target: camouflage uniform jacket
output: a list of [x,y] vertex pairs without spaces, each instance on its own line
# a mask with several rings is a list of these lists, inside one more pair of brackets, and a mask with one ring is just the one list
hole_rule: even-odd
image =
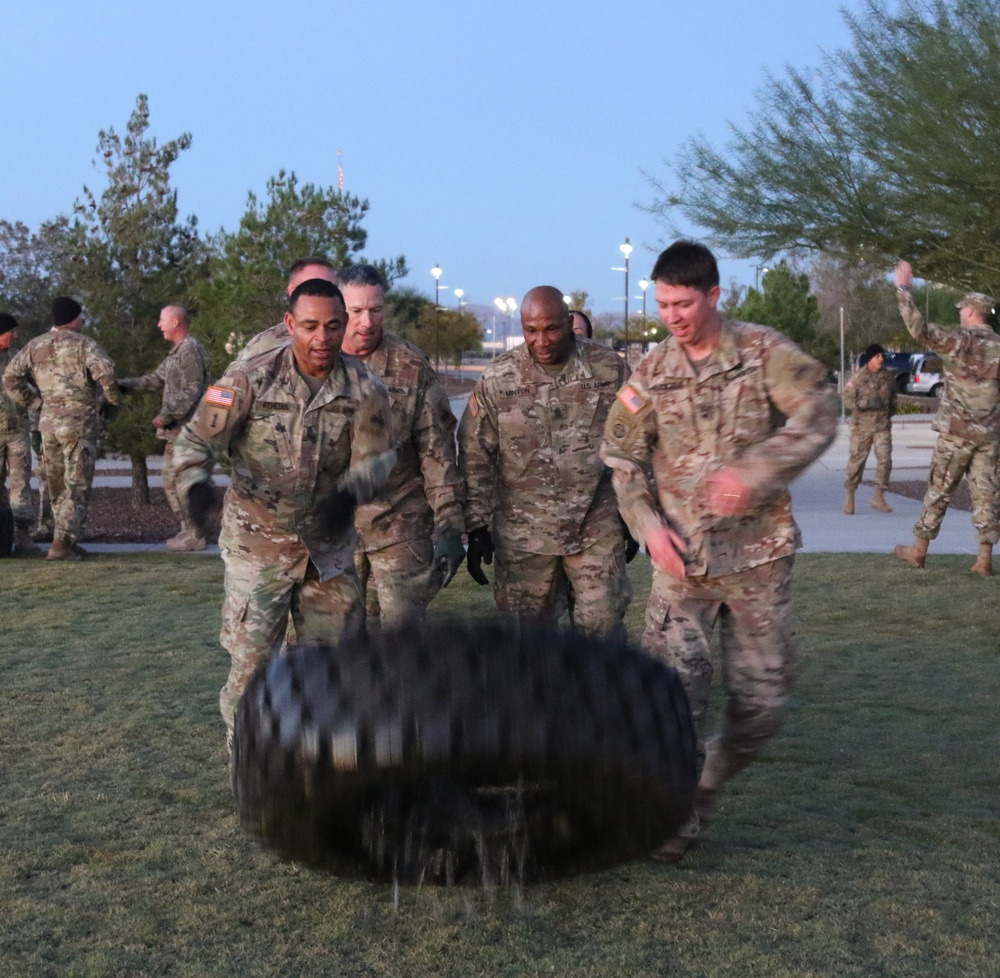
[[[11,399],[2,384],[0,384],[0,433],[6,434],[28,431],[28,416],[27,411],[23,405]],[[0,380],[4,375],[7,367],[16,352],[9,349],[0,351]]]
[[883,368],[877,371],[871,371],[864,367],[857,371],[845,387],[843,394],[843,406],[852,412],[852,425],[859,430],[882,431],[891,429],[891,418],[896,412],[896,399],[895,374]]
[[332,539],[322,518],[322,503],[337,488],[349,490],[359,501],[367,501],[384,482],[394,462],[389,401],[382,383],[354,357],[340,356],[320,391],[314,396],[296,368],[290,345],[245,362],[232,363],[219,382],[208,387],[193,418],[183,427],[174,447],[175,468],[180,497],[184,499],[193,484],[210,480],[217,454],[227,452],[232,464],[231,481],[225,497],[220,547],[265,563],[272,548],[310,558],[325,581],[353,567],[354,535],[352,528]]
[[113,361],[95,340],[74,330],[62,328],[54,328],[30,341],[12,360],[4,373],[4,389],[12,399],[30,409],[40,407],[39,431],[84,431],[97,425],[97,388],[101,388],[105,400],[116,406],[120,400]]
[[208,383],[209,355],[204,346],[188,333],[180,342],[175,345],[153,373],[133,378],[126,378],[119,381],[119,386],[144,391],[163,390],[159,415],[166,430],[178,427],[191,418]]
[[912,336],[941,357],[944,375],[944,393],[940,404],[937,423],[939,432],[975,442],[997,440],[1000,436],[1000,338],[989,326],[949,328],[925,322],[907,290],[898,290],[899,309],[905,324]]
[[558,376],[550,376],[531,359],[527,345],[520,345],[488,365],[470,398],[459,427],[459,459],[467,487],[466,526],[471,530],[486,526],[511,549],[537,554],[558,555],[579,553],[607,534],[609,526],[617,526],[617,509],[608,469],[597,455],[605,420],[626,372],[625,362],[614,351],[593,342],[576,340],[573,353]]
[[384,331],[380,345],[362,362],[386,384],[392,408],[392,422],[397,460],[386,484],[372,502],[358,508],[355,523],[364,551],[377,551],[396,543],[417,539],[429,539],[447,532],[461,534],[465,529],[462,509],[465,497],[464,483],[457,463],[455,437],[456,421],[445,393],[423,351],[394,334]]
[[[687,542],[686,565],[688,575],[724,576],[793,554],[802,541],[793,517],[787,485],[825,450],[834,437],[838,415],[837,398],[825,382],[823,366],[778,332],[765,326],[723,320],[719,341],[710,358],[695,371],[680,345],[670,336],[643,359],[618,396],[608,418],[601,454],[614,471],[614,484],[621,511],[634,536],[641,541],[666,522]],[[708,480],[722,468],[733,468],[752,490],[750,511],[742,517],[720,518],[707,512]]]

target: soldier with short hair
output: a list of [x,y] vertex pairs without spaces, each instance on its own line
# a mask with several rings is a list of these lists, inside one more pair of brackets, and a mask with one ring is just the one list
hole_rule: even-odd
[[892,433],[891,420],[896,408],[895,375],[884,368],[884,348],[873,342],[865,351],[866,361],[846,385],[843,395],[843,405],[851,414],[850,456],[847,466],[845,486],[847,493],[844,508],[845,515],[853,515],[855,511],[855,495],[862,478],[866,462],[873,445],[877,464],[875,480],[876,488],[870,507],[881,512],[892,512],[884,496],[888,488],[891,471]]
[[293,290],[285,320],[290,341],[247,361],[236,359],[217,383],[208,387],[193,418],[183,428],[174,447],[179,490],[202,534],[212,506],[211,474],[218,456],[227,452],[232,464],[231,480],[225,495],[219,544],[226,569],[221,642],[232,658],[230,674],[220,693],[220,710],[227,728],[227,745],[231,746],[235,713],[242,693],[259,663],[284,641],[290,615],[299,641],[332,643],[364,632],[364,609],[354,565],[354,508],[370,500],[385,482],[396,458],[392,446],[390,406],[383,384],[358,359],[340,354],[347,317],[339,288],[325,280],[308,280]]
[[933,454],[928,484],[920,514],[914,528],[915,538],[913,545],[896,545],[894,555],[915,568],[924,568],[929,542],[937,536],[946,511],[963,476],[968,476],[973,511],[972,520],[978,536],[978,556],[969,573],[992,576],[992,549],[1000,537],[1000,521],[997,510],[1000,493],[997,471],[1000,435],[1000,338],[986,322],[993,311],[994,299],[982,293],[968,293],[956,304],[960,311],[960,327],[956,329],[925,322],[908,291],[913,277],[911,264],[903,260],[896,266],[895,277],[900,312],[909,334],[941,357],[944,376],[944,389],[937,420],[939,434]]
[[449,583],[465,558],[463,506],[466,491],[456,458],[455,435],[456,423],[446,393],[422,350],[384,328],[384,284],[377,268],[362,263],[340,270],[339,281],[349,317],[342,351],[358,358],[385,383],[391,404],[397,461],[386,484],[372,501],[359,507],[354,517],[359,540],[355,558],[370,622],[378,620],[387,628],[424,620],[427,606],[438,590]]
[[[838,412],[836,397],[826,384],[824,367],[777,331],[762,325],[730,321],[718,314],[719,278],[715,256],[701,244],[679,240],[659,255],[652,272],[659,315],[669,333],[666,340],[647,354],[618,395],[606,423],[602,456],[611,467],[619,505],[633,535],[646,546],[653,563],[653,583],[646,611],[642,647],[678,670],[687,689],[703,761],[695,807],[687,824],[652,856],[667,863],[681,859],[703,823],[713,818],[717,794],[726,782],[751,762],[780,727],[796,655],[790,591],[793,557],[802,540],[792,515],[788,484],[826,449],[834,437]],[[712,676],[711,633],[718,627],[727,700],[720,733],[705,744],[704,729]]]
[[[31,525],[35,517],[35,511],[30,484],[32,465],[28,415],[26,409],[8,396],[0,384],[0,507],[11,509],[14,523],[13,555],[22,556],[41,553],[31,537]],[[13,356],[12,343],[17,338],[18,322],[12,315],[0,312],[0,379]],[[7,487],[8,479],[10,483],[9,493]]]
[[53,329],[30,341],[9,363],[2,382],[9,397],[26,408],[40,407],[40,428],[47,486],[51,495],[54,525],[53,542],[46,556],[50,560],[81,560],[87,553],[77,542],[84,529],[88,502],[96,463],[98,415],[111,417],[119,403],[114,364],[95,339],[80,333],[85,319],[79,302],[61,295],[52,301]]
[[477,583],[488,584],[481,565],[496,560],[494,592],[498,609],[518,618],[553,623],[573,596],[572,619],[574,626],[589,634],[625,640],[623,618],[632,594],[626,572],[625,530],[618,514],[608,469],[598,454],[604,419],[625,376],[625,361],[609,348],[576,339],[561,291],[548,285],[530,289],[520,305],[524,342],[487,365],[468,402],[459,427],[459,459],[467,486],[468,570]]
[[154,372],[138,377],[120,379],[117,384],[122,390],[163,391],[160,412],[152,421],[157,437],[165,441],[162,472],[163,488],[171,509],[181,525],[180,532],[165,542],[169,551],[198,551],[206,548],[206,540],[197,531],[177,490],[174,456],[174,446],[183,424],[191,418],[207,385],[210,361],[208,351],[189,331],[188,311],[182,305],[172,304],[162,308],[158,326],[165,340],[173,345],[171,350]]
[[[321,279],[336,285],[338,280],[337,270],[332,263],[325,258],[316,256],[311,256],[297,260],[289,269],[286,293],[289,297],[299,285],[308,280]],[[248,360],[278,347],[286,345],[289,341],[287,327],[283,320],[252,337],[237,355],[237,360]]]

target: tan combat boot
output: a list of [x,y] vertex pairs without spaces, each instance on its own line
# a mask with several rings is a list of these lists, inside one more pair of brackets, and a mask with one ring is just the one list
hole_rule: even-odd
[[993,545],[988,543],[980,543],[977,559],[975,563],[970,569],[970,573],[986,577],[993,575],[992,556]]
[[870,505],[875,511],[888,513],[893,511],[886,501],[884,495],[884,490],[881,488],[877,488]]
[[171,552],[181,552],[200,551],[205,549],[207,544],[205,539],[197,534],[196,530],[190,529],[182,529],[179,533],[165,542],[166,549]]
[[921,570],[924,566],[929,543],[926,539],[916,538],[913,544],[909,546],[903,545],[897,545],[894,549],[894,555],[901,560]]
[[844,513],[847,515],[855,515],[855,489],[849,489],[848,488],[844,506]]
[[81,558],[77,553],[72,542],[68,538],[61,534],[57,534],[49,548],[46,559],[54,561],[63,560],[80,560]]

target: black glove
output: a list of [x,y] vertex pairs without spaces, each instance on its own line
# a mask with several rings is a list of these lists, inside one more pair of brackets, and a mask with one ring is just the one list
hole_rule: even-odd
[[354,514],[357,504],[355,497],[351,492],[345,489],[336,489],[321,503],[320,514],[323,522],[332,537],[339,537],[353,524]]
[[433,555],[433,567],[442,574],[441,588],[446,587],[451,581],[467,555],[459,534],[453,531],[444,533],[434,546]]
[[30,433],[30,440],[33,451],[37,457],[42,457],[42,440],[40,432],[41,431],[33,430]]
[[110,422],[116,417],[119,412],[119,406],[108,401],[103,401],[99,409],[101,417]]
[[215,495],[212,485],[206,481],[194,484],[188,491],[187,498],[188,511],[200,537],[207,537],[211,528],[211,518],[215,505]]
[[628,527],[624,520],[621,520],[622,528],[625,545],[625,554],[626,564],[630,563],[639,552],[640,546],[637,540],[632,536]]
[[468,535],[467,568],[473,579],[480,585],[487,585],[489,582],[482,570],[481,565],[484,561],[489,566],[493,563],[494,549],[493,543],[489,529],[484,526],[472,531]]

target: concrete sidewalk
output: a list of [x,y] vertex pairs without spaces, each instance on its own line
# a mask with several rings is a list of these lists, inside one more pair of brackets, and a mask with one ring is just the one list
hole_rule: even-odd
[[[869,508],[873,489],[863,486],[858,489],[856,515],[850,518],[843,513],[844,492],[843,485],[849,452],[849,426],[841,423],[832,446],[792,486],[793,510],[803,534],[803,552],[890,553],[895,544],[912,542],[914,524],[921,508],[919,501],[893,494],[886,497],[893,508],[893,513],[879,513]],[[893,474],[896,479],[926,480],[937,435],[931,428],[932,416],[903,415],[893,419]],[[976,535],[968,511],[948,510],[939,537],[931,543],[931,553],[975,554],[977,549]],[[131,486],[129,461],[100,460],[95,485],[125,487]],[[108,544],[86,543],[85,548],[94,552],[163,552],[163,543],[133,544]],[[150,459],[150,486],[158,487],[163,484],[158,474],[160,459]],[[452,398],[453,409],[459,418],[467,397]],[[191,556],[218,555],[218,548],[214,546]],[[874,475],[875,459],[870,456],[865,473],[870,477]],[[228,480],[217,472],[213,480],[222,486]]]

